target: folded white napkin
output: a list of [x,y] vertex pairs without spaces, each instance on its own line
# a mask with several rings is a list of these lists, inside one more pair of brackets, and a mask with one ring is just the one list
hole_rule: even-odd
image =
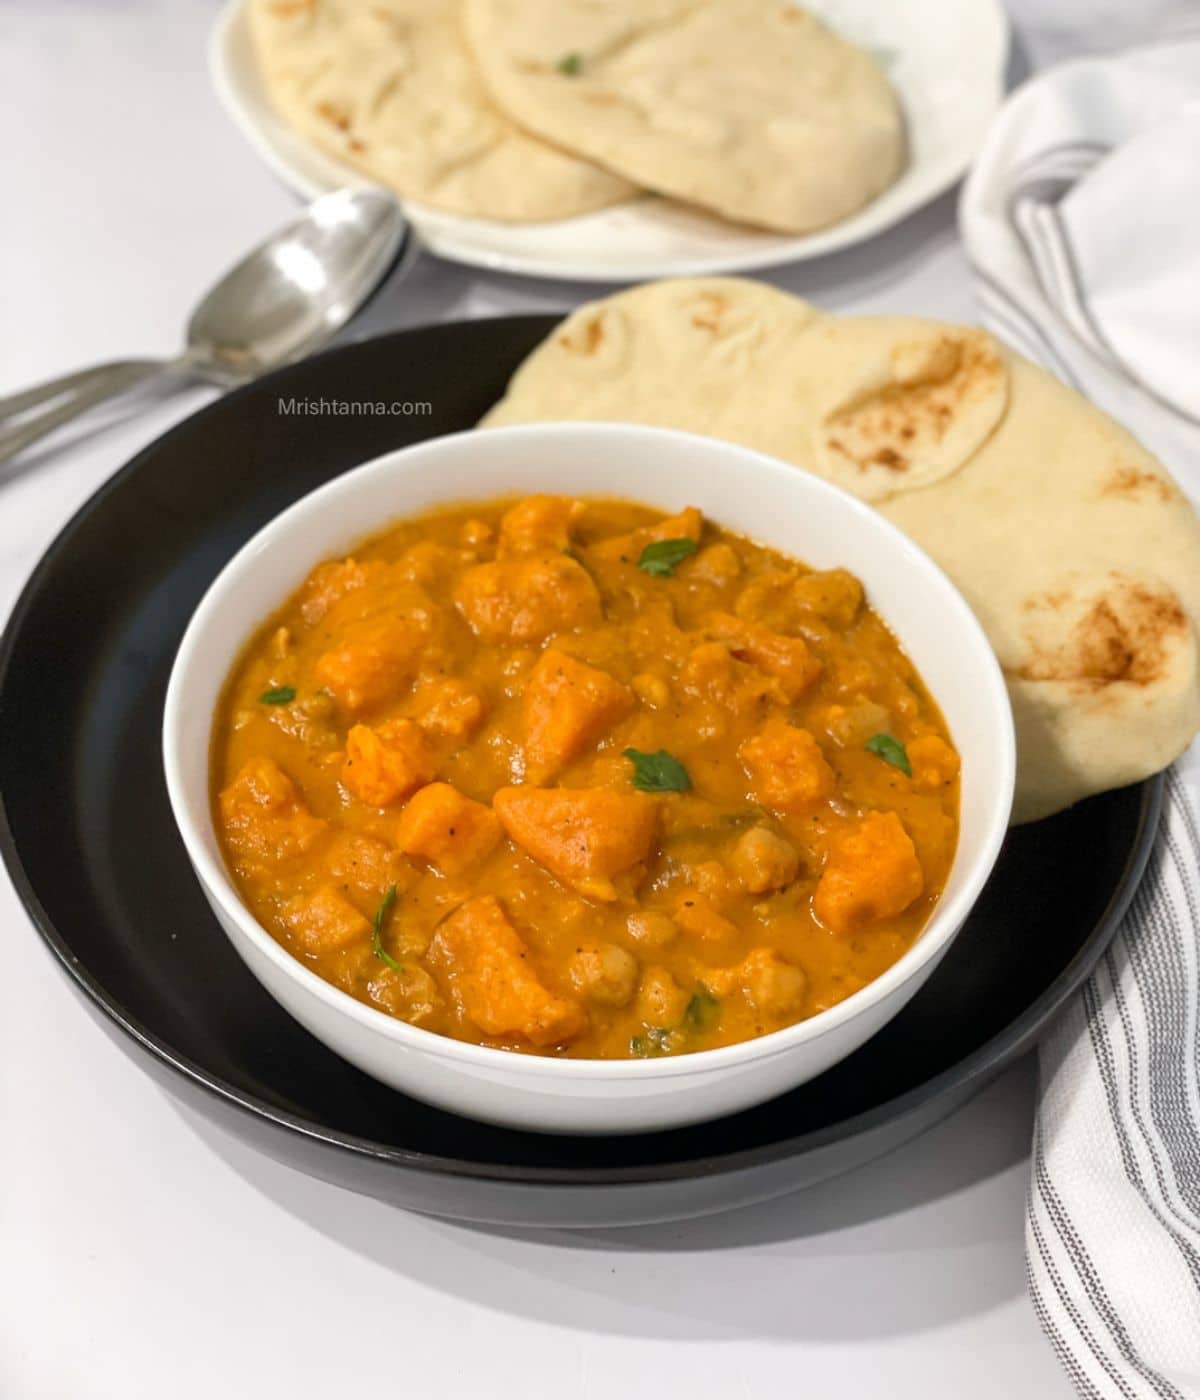
[[[1147,875],[1107,955],[1040,1046],[1040,1089],[1027,1222],[1027,1259],[1031,1296],[1040,1321],[1081,1395],[1093,1397],[1200,1397],[1200,751],[1195,746],[1169,774],[1163,822]],[[998,335],[1078,388],[1126,425],[1163,459],[1195,501],[1200,497],[1200,42],[1067,63],[1029,82],[1007,102],[962,193],[960,223],[985,318]]]

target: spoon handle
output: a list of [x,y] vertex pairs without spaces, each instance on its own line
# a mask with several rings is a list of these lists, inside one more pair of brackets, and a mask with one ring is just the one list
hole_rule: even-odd
[[174,366],[175,361],[131,360],[115,362],[71,373],[0,399],[0,463],[5,462],[44,436],[95,406]]

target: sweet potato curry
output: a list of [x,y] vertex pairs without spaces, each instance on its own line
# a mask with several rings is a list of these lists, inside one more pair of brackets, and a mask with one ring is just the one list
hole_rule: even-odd
[[389,529],[346,559],[322,563],[244,651],[221,700],[213,756],[216,823],[243,898],[258,919],[298,959],[360,1001],[434,1032],[497,1048],[581,1057],[658,1056],[721,1046],[773,1031],[834,1005],[881,973],[912,943],[944,886],[957,841],[959,761],[938,710],[900,647],[845,570],[817,571],[721,529],[692,508],[668,517],[638,504],[540,495],[442,511]]

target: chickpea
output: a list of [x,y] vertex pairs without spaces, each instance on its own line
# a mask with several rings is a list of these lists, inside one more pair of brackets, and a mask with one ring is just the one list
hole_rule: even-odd
[[746,831],[739,839],[732,853],[731,864],[734,873],[748,892],[758,894],[784,887],[796,878],[799,868],[799,855],[788,841],[767,827],[757,826]]
[[465,547],[476,550],[490,542],[495,533],[489,524],[473,517],[464,522],[460,530],[460,541]]
[[569,974],[572,984],[580,994],[601,1005],[617,1007],[625,1005],[633,996],[637,983],[638,963],[630,953],[614,944],[601,944],[578,949],[569,961]]
[[785,961],[773,950],[758,948],[747,957],[741,967],[742,987],[749,1002],[763,1014],[780,1018],[794,1014],[800,1007],[807,992],[807,977],[801,969]]
[[884,706],[868,699],[857,699],[845,705],[830,706],[827,713],[825,727],[830,736],[841,748],[859,748],[876,733],[889,733],[893,726],[892,713]]
[[638,992],[637,1011],[645,1024],[658,1027],[673,1027],[679,1024],[685,1012],[689,997],[665,968],[654,966],[644,972]]
[[627,933],[635,942],[649,949],[661,948],[673,941],[678,935],[679,931],[674,921],[664,912],[652,909],[632,913],[628,916],[626,924]]
[[671,694],[667,683],[661,678],[648,673],[640,673],[632,678],[632,686],[638,697],[653,708],[663,708],[670,702]]
[[741,563],[734,549],[724,542],[711,545],[697,553],[687,568],[687,577],[691,580],[700,580],[719,586],[725,585],[737,578],[741,571]]
[[698,891],[719,905],[729,896],[731,883],[729,871],[723,863],[715,860],[700,863],[690,869],[690,880]]
[[402,972],[383,965],[372,977],[367,986],[367,995],[375,1005],[399,1018],[416,1025],[426,1019],[442,1006],[442,999],[433,978],[426,970],[415,964],[404,964]]

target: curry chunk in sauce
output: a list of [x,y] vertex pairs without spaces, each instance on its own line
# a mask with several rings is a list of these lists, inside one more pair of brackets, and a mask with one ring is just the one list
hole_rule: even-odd
[[813,569],[720,528],[691,506],[671,516],[626,502],[536,496],[441,511],[387,528],[348,559],[324,562],[246,647],[223,692],[212,751],[214,815],[227,862],[250,910],[293,955],[361,1002],[442,1035],[519,1052],[605,1058],[674,1054],[731,1044],[784,1027],[837,1003],[890,967],[919,933],[946,882],[958,834],[958,757],[933,699],[849,572]]

